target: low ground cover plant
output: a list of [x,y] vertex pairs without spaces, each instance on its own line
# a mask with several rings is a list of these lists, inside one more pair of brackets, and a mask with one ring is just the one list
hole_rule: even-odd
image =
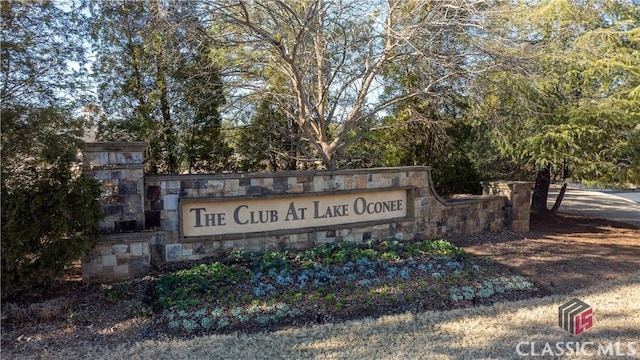
[[[443,309],[492,303],[506,297],[513,297],[514,292],[528,293],[537,291],[535,284],[485,259],[470,256],[446,240],[431,240],[408,242],[389,240],[380,242],[370,241],[363,244],[345,243],[326,244],[295,253],[286,250],[270,251],[260,254],[250,254],[237,250],[223,259],[164,274],[155,281],[153,294],[156,308],[160,308],[158,321],[171,332],[207,332],[250,331],[289,325],[298,326],[316,322],[348,320],[382,312],[390,313],[415,312],[431,309]],[[106,294],[113,298],[114,293]]]

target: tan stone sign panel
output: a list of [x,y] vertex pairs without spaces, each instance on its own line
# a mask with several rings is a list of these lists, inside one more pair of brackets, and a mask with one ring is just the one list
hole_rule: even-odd
[[385,191],[275,198],[247,198],[235,200],[214,201],[210,200],[185,201],[181,203],[181,217],[182,233],[184,237],[259,232],[336,225],[407,217],[407,190],[391,190]]

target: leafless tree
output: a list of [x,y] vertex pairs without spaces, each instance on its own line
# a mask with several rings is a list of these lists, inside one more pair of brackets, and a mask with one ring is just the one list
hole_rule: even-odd
[[420,96],[441,96],[438,86],[452,84],[464,74],[464,64],[475,56],[465,38],[479,26],[480,18],[476,2],[457,0],[369,0],[311,0],[289,1],[268,0],[248,1],[223,0],[209,3],[214,24],[212,31],[219,45],[213,52],[213,56],[223,70],[228,87],[230,104],[239,104],[234,99],[240,99],[246,104],[268,96],[292,119],[298,124],[303,136],[314,148],[309,156],[319,156],[326,167],[335,168],[335,154],[345,143],[350,131],[366,129],[371,119],[384,113],[400,102]]

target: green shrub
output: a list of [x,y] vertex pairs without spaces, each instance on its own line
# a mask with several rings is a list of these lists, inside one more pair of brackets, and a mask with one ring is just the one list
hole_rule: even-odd
[[126,311],[127,315],[133,318],[142,318],[150,316],[152,312],[150,308],[142,302],[138,300],[134,300],[129,302],[126,307]]
[[208,294],[219,298],[223,295],[228,292],[228,287],[243,280],[247,279],[250,275],[249,271],[234,265],[230,266],[217,262],[197,265],[189,269],[180,270],[174,273],[166,274],[160,277],[156,284],[155,289],[159,304],[163,307],[176,307],[180,309],[198,305],[200,301],[192,295],[195,294]]
[[2,297],[6,298],[22,290],[28,289],[56,278],[69,264],[82,256],[92,245],[97,236],[99,221],[102,217],[102,210],[98,201],[99,189],[95,180],[82,176],[73,179],[71,172],[55,168],[45,170],[31,183],[24,183],[20,186],[9,189],[3,181],[2,192],[2,238],[1,246],[2,252]]
[[436,240],[426,240],[417,242],[409,243],[407,246],[408,253],[412,256],[416,256],[428,254],[434,256],[438,256],[453,257],[459,255],[463,253],[462,249],[447,241],[438,239]]
[[51,106],[37,107],[2,103],[1,138],[1,227],[2,235],[1,250],[2,298],[7,298],[15,295],[22,290],[33,288],[54,278],[68,265],[79,258],[90,248],[98,233],[98,224],[103,215],[99,201],[100,189],[97,181],[81,175],[76,158],[82,145],[81,136],[86,124],[82,119],[73,116],[69,108]]
[[127,289],[125,283],[117,283],[103,290],[104,295],[107,300],[113,303],[116,303],[126,298],[127,296]]
[[287,256],[289,251],[267,251],[261,256],[259,266],[260,270],[266,272],[272,270],[278,271],[283,270],[287,271],[291,268],[291,264]]
[[468,155],[458,151],[454,151],[439,158],[435,161],[432,167],[432,174],[435,190],[441,195],[446,197],[455,194],[481,194],[482,191],[480,174]]

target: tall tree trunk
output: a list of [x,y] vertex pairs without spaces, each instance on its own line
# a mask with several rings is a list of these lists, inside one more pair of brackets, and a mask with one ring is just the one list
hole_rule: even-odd
[[[127,46],[126,48],[128,55],[131,59],[131,64],[133,81],[132,86],[133,93],[138,102],[137,113],[143,120],[146,128],[153,128],[153,120],[150,115],[149,109],[143,83],[143,77],[141,67],[142,60],[138,57],[141,50],[138,45],[135,45],[132,34],[127,31]],[[150,142],[145,154],[146,164],[146,170],[148,174],[158,174],[158,157],[157,144]]]
[[156,61],[157,70],[156,77],[156,86],[158,87],[161,113],[163,121],[164,150],[166,151],[165,166],[166,167],[165,172],[173,174],[178,173],[178,164],[176,135],[174,131],[174,124],[172,123],[168,95],[167,81],[165,72],[164,55],[162,49],[158,49]]
[[551,178],[549,168],[547,168],[539,171],[536,177],[532,199],[531,210],[532,214],[541,216],[549,213],[549,210],[547,208],[547,201]]
[[565,194],[567,186],[567,183],[564,183],[558,196],[551,210],[551,213],[555,215],[557,212],[561,204]]

